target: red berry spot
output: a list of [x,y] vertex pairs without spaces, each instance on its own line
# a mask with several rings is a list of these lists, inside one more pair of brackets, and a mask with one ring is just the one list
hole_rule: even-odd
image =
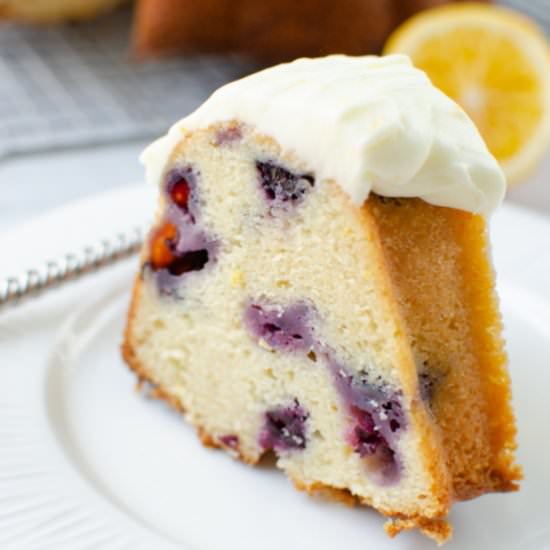
[[174,261],[175,257],[173,251],[177,235],[176,227],[172,223],[168,222],[156,228],[151,235],[150,244],[150,257],[152,266],[154,270],[162,269],[168,266]]
[[239,446],[239,438],[237,435],[231,434],[226,434],[228,435],[221,436],[219,439],[222,444],[227,447],[231,449],[237,450]]
[[183,176],[169,185],[168,193],[174,203],[181,208],[187,209],[190,192],[190,186],[187,180]]

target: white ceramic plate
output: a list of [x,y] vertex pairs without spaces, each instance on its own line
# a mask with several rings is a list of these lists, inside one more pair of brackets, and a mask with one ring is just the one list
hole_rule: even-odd
[[[150,401],[134,391],[135,379],[120,359],[119,348],[132,279],[138,263],[135,257],[0,315],[0,549],[5,550],[131,550],[165,550],[179,548],[202,550],[285,550],[382,549],[414,549],[434,547],[432,543],[415,533],[406,533],[391,541],[382,532],[383,519],[369,509],[350,509],[336,503],[316,499],[295,491],[282,473],[269,466],[254,468],[238,463],[221,452],[202,448],[192,429],[162,403]],[[493,219],[494,252],[505,321],[519,430],[519,459],[526,471],[520,493],[488,496],[455,506],[451,515],[456,534],[448,549],[550,549],[550,441],[548,428],[550,417],[550,221],[507,205]],[[32,265],[149,218],[155,206],[152,192],[138,185],[66,207],[0,237],[0,276]]]

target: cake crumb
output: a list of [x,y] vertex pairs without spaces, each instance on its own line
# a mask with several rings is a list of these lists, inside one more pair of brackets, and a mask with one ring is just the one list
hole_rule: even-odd
[[276,351],[262,338],[261,337],[258,341],[259,348],[260,347],[268,351],[272,352]]
[[243,288],[246,286],[246,282],[244,274],[241,270],[237,269],[232,272],[231,277],[231,284],[232,288]]

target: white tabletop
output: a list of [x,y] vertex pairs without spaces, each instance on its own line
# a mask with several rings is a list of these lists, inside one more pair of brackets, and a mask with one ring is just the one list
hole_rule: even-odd
[[67,202],[143,180],[143,170],[138,161],[138,156],[146,142],[133,142],[129,143],[83,149],[79,149],[16,157],[0,162],[0,232]]
[[[146,142],[133,142],[122,144],[16,157],[0,162],[0,231],[10,229],[18,223],[26,221],[39,214],[73,200],[143,180],[143,170],[138,161],[138,156]],[[529,207],[550,216],[550,155],[527,181],[511,189],[506,200]]]

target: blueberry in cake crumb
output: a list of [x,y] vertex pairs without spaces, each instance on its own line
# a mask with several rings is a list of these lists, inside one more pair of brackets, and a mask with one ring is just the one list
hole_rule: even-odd
[[199,250],[184,252],[179,258],[178,256],[167,268],[171,275],[178,276],[191,271],[200,271],[207,264],[209,257],[208,250],[204,249]]
[[166,194],[170,202],[177,206],[181,211],[185,213],[189,212],[192,196],[196,187],[196,175],[191,166],[183,166],[172,170],[166,175]]
[[218,245],[215,241],[207,241],[205,236],[199,234],[197,238],[190,241],[190,249],[180,249],[181,242],[172,249],[172,243],[169,244],[168,251],[164,253],[167,260],[170,259],[169,263],[154,263],[150,261],[145,264],[143,269],[144,273],[152,273],[159,293],[163,295],[182,298],[180,288],[183,279],[187,274],[200,272],[214,261]]
[[271,161],[256,161],[256,166],[259,176],[259,181],[266,198],[270,201],[274,201],[278,203],[297,202],[314,186],[314,177],[310,174],[296,174],[281,166]]
[[314,347],[314,341],[310,323],[310,309],[305,303],[297,303],[284,307],[252,302],[245,308],[244,320],[249,331],[257,338],[264,341],[270,347],[287,351],[302,351],[309,352]]
[[351,374],[331,357],[330,366],[337,387],[348,410],[352,423],[348,436],[349,445],[363,458],[374,457],[375,461],[369,461],[370,470],[377,475],[377,479],[382,483],[394,483],[398,481],[400,468],[395,449],[395,442],[400,433],[406,426],[405,418],[400,401],[400,393],[392,390],[381,380],[371,381],[367,374]]
[[165,192],[168,204],[164,217],[156,228],[152,231],[149,243],[150,248],[149,259],[143,266],[143,272],[152,271],[155,275],[157,286],[161,294],[174,296],[179,285],[181,276],[187,273],[201,271],[213,258],[218,247],[217,241],[209,236],[201,224],[197,217],[199,213],[196,200],[197,174],[189,165],[172,169],[166,176]]
[[400,466],[396,453],[388,443],[381,431],[380,425],[375,422],[371,413],[353,406],[349,409],[354,420],[354,424],[353,428],[350,432],[348,439],[354,450],[365,462],[367,470],[370,474],[373,480],[382,485],[394,484],[399,480],[400,474]]
[[350,418],[350,424],[346,437],[353,450],[363,458],[368,459],[368,468],[379,482],[384,484],[397,482],[399,478],[399,462],[394,448],[396,439],[406,424],[398,392],[393,391],[381,380],[371,381],[367,373],[351,373],[337,360],[334,351],[317,339],[312,327],[313,307],[305,303],[299,302],[284,306],[269,303],[255,299],[246,306],[244,316],[246,327],[253,336],[275,350],[304,353],[311,362],[316,363],[319,356],[323,360],[331,372],[335,384]]
[[238,449],[239,443],[239,438],[237,435],[233,434],[228,434],[220,437],[219,436],[219,441],[225,446],[231,449],[236,450]]
[[172,222],[164,222],[153,233],[150,240],[150,259],[149,263],[153,271],[165,270],[171,275],[178,276],[191,271],[199,271],[205,266],[209,259],[209,251],[205,248],[200,248],[197,250],[179,250],[180,233]]
[[404,415],[400,401],[400,393],[391,389],[381,380],[371,381],[367,373],[353,374],[347,372],[345,368],[332,361],[331,368],[337,386],[346,403],[352,408],[368,412],[374,419],[376,424],[382,427],[381,431],[389,435],[397,432],[406,426]]
[[267,411],[264,416],[264,424],[259,439],[261,447],[265,450],[272,449],[276,451],[303,450],[306,446],[306,421],[309,415],[295,398],[291,406],[281,406]]
[[355,421],[355,424],[351,433],[350,441],[354,449],[362,458],[376,453],[377,449],[382,445],[387,445],[387,444],[380,432],[379,428],[375,424],[371,414],[364,410],[351,406],[351,413]]

